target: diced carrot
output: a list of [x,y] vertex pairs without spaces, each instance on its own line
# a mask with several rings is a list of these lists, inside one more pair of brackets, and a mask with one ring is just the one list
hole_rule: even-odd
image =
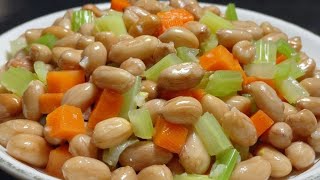
[[250,118],[253,123],[255,127],[257,132],[257,136],[259,137],[260,136],[274,124],[274,121],[266,114],[261,110],[259,110]]
[[130,6],[130,2],[129,4],[128,0],[111,0],[111,9],[118,11],[123,11],[126,7]]
[[286,55],[280,54],[277,56],[276,63],[277,64],[278,64],[282,62],[288,58],[285,56]]
[[118,92],[106,89],[104,89],[96,105],[89,118],[88,125],[89,128],[93,129],[97,123],[101,121],[112,117],[116,117],[120,112],[123,102],[123,98],[122,94],[118,93]]
[[160,19],[162,25],[160,29],[159,30],[159,35],[166,31],[168,29],[175,26],[182,26],[187,22],[192,21],[194,20],[194,16],[190,13],[184,9],[173,9],[171,10],[157,13],[157,15]]
[[69,159],[73,157],[69,151],[68,150],[68,145],[64,145],[50,151],[49,158],[45,171],[50,175],[63,179],[62,169],[61,171],[61,169],[64,163]]
[[157,120],[155,127],[155,133],[153,139],[154,143],[157,145],[174,153],[180,153],[181,150],[185,143],[188,133],[188,129],[184,126],[179,124],[175,124],[168,122],[160,117]]
[[198,100],[200,101],[205,94],[205,91],[202,89],[190,89],[188,90],[173,91],[167,90],[160,90],[159,93],[159,97],[166,100],[169,100],[176,97],[181,96],[188,96],[193,97]]
[[54,137],[65,139],[69,139],[78,134],[85,133],[86,131],[85,129],[83,116],[80,108],[79,108],[72,106],[66,105],[62,105],[50,113],[46,118],[46,123],[49,128],[51,128],[50,134],[53,138]]
[[66,70],[64,71],[54,71],[48,72],[47,77],[48,93],[63,93],[65,92],[72,87],[78,84],[84,83],[85,81],[85,74],[83,70]]
[[202,97],[206,95],[206,92],[202,89],[194,89],[190,90],[192,91],[192,97],[193,97],[199,101],[201,101],[202,98],[204,98]]
[[39,102],[40,106],[40,110],[42,114],[48,114],[60,106],[61,106],[61,102],[63,97],[63,93],[45,93],[40,96]]

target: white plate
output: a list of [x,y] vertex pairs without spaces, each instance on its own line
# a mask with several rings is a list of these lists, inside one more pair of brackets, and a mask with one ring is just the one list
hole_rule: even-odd
[[[307,30],[295,25],[276,18],[252,11],[237,8],[239,19],[244,20],[252,20],[258,23],[265,21],[271,22],[274,26],[278,27],[282,30],[287,33],[289,37],[296,36],[301,36],[303,44],[303,49],[310,57],[315,58],[318,64],[320,64],[320,61],[316,58],[320,57],[320,37]],[[54,13],[32,20],[14,28],[5,33],[0,36],[0,65],[4,64],[6,59],[6,53],[9,49],[9,42],[15,39],[23,33],[28,29],[35,28],[40,28],[49,26],[53,23],[56,18],[63,16],[66,11],[61,11]],[[24,179],[40,179],[53,180],[57,178],[55,178],[47,175],[18,161],[11,157],[7,154],[5,148],[0,146],[0,169],[1,169],[19,178]],[[299,180],[306,179],[310,180],[315,179],[313,180],[320,179],[320,161],[307,171],[302,173],[295,177],[292,176],[290,179]],[[106,8],[110,6],[108,2],[107,3],[97,5],[102,8]],[[224,13],[225,8],[224,6],[219,6]],[[203,5],[207,5],[204,2]]]

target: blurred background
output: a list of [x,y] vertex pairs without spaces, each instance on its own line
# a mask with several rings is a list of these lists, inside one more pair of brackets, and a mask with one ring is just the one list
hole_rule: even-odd
[[[320,35],[320,13],[319,9],[320,5],[320,0],[235,0],[231,1],[221,0],[199,0],[203,2],[209,2],[219,4],[227,4],[230,2],[234,2],[238,8],[239,7],[256,11],[282,19],[298,25],[315,33]],[[104,3],[108,1],[104,0],[0,0],[0,34],[20,24],[40,16],[61,10],[83,5],[86,3]],[[15,179],[1,170],[0,171],[0,175],[1,179]]]

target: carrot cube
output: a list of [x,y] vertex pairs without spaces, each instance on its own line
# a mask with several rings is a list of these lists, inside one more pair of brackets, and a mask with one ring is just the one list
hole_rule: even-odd
[[40,110],[42,114],[48,114],[60,106],[61,106],[61,102],[63,97],[63,93],[45,93],[40,96],[39,102],[40,106]]
[[84,83],[85,81],[85,75],[84,71],[80,70],[66,70],[64,71],[54,71],[48,72],[47,77],[48,92],[51,93],[63,93],[67,91],[69,89],[78,84]]

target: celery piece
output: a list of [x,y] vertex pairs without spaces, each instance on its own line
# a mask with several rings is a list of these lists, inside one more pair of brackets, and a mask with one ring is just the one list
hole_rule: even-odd
[[72,24],[72,30],[76,32],[78,31],[83,24],[89,23],[93,23],[95,18],[93,13],[92,11],[84,10],[77,10],[79,11],[74,11],[72,15],[71,26]]
[[22,49],[26,48],[27,47],[27,43],[25,38],[23,37],[19,37],[18,39],[11,41],[10,42],[10,49],[9,56],[10,58],[14,57],[16,53]]
[[146,71],[144,75],[145,75],[147,80],[151,80],[155,82],[157,81],[158,77],[163,70],[173,65],[182,63],[183,62],[177,55],[172,53],[173,54],[169,54],[162,59]]
[[236,8],[234,3],[229,3],[227,6],[227,8],[225,14],[225,18],[228,20],[234,21],[238,20],[238,17],[236,12]]
[[3,72],[0,77],[0,83],[8,90],[20,96],[22,96],[24,92],[27,88],[30,82],[37,79],[35,75],[31,72],[22,68],[18,68],[10,67],[7,71]]
[[176,175],[172,178],[174,179],[172,180],[213,180],[213,179],[206,175],[190,174],[182,173],[184,174]]
[[126,26],[125,25],[122,16],[111,14],[109,15],[103,16],[95,20],[95,26],[94,28],[95,32],[101,32],[110,31],[114,33],[114,34],[118,36],[120,35],[127,34]]
[[206,11],[204,15],[201,17],[200,22],[201,23],[206,25],[211,31],[211,33],[215,34],[217,30],[222,29],[232,29],[233,27],[233,26],[230,21],[227,20],[209,11]]
[[209,51],[216,47],[218,45],[218,41],[216,35],[214,35],[212,34],[208,39],[200,44],[200,49],[202,54],[204,54]]
[[257,77],[263,79],[273,79],[275,75],[276,71],[277,70],[276,65],[269,63],[267,64],[249,64],[244,66],[244,70],[245,72],[248,76],[252,76]]
[[212,167],[211,171],[209,176],[217,180],[227,180],[229,179],[236,164],[239,159],[240,161],[240,156],[238,151],[235,149],[228,149],[221,153],[220,153],[216,156],[216,160]]
[[242,90],[242,83],[243,79],[241,74],[239,71],[225,70],[219,70],[215,72],[209,77],[209,81],[206,87],[205,91],[213,96],[222,97],[234,94],[238,91]]
[[289,79],[281,80],[276,80],[276,85],[278,90],[289,103],[294,104],[299,98],[308,97],[309,95],[309,93],[300,85],[298,81],[297,81],[291,77],[287,78]]
[[298,64],[294,59],[290,58],[276,65],[277,71],[276,69],[275,77],[273,77],[277,80],[286,79],[289,77],[293,77],[291,78],[296,79],[304,75],[306,73],[300,68],[299,68]]
[[140,92],[136,95],[135,100],[135,101],[138,107],[140,107],[144,105],[146,101],[146,100],[148,97],[149,93],[145,92]]
[[137,110],[133,110],[129,111],[128,115],[135,135],[136,136],[142,139],[151,139],[153,134],[153,125],[151,117],[149,111],[146,109],[135,109]]
[[34,69],[37,76],[39,80],[43,82],[45,84],[47,84],[46,79],[48,71],[44,62],[40,61],[36,61],[34,64]]
[[104,162],[110,166],[112,167],[116,167],[117,164],[120,156],[123,151],[128,147],[140,141],[137,139],[130,139],[126,141],[115,147],[109,148],[111,149],[106,149],[103,151],[103,155],[102,160]]
[[245,160],[248,159],[249,155],[249,147],[245,147],[235,144],[233,144],[234,148],[239,152],[241,159],[241,160]]
[[270,41],[266,41],[260,40],[255,42],[256,52],[256,54],[255,59],[253,63],[267,63],[276,64],[277,46],[274,42]]
[[206,113],[202,115],[198,121],[194,125],[195,130],[198,135],[205,146],[208,153],[210,156],[216,155],[228,149],[232,148],[232,145],[228,138],[225,134],[222,128],[219,123],[213,115],[207,112]]
[[292,58],[293,59],[297,62],[298,62],[300,58],[298,54],[295,50],[295,49],[291,47],[291,46],[286,40],[282,39],[281,39],[279,40],[278,40],[276,44],[277,44],[277,52],[284,55],[288,58]]
[[137,108],[136,99],[137,94],[140,92],[141,86],[141,78],[140,76],[136,76],[135,82],[133,86],[132,86],[130,90],[129,90],[123,94],[124,99],[123,106],[121,108],[120,113],[120,117],[122,117],[126,119],[128,119],[128,112]]
[[199,54],[199,49],[190,48],[186,47],[181,47],[177,48],[177,56],[184,62],[198,62],[197,54]]
[[52,49],[58,39],[57,39],[55,35],[51,34],[46,34],[42,36],[34,42],[31,44],[35,43],[37,44],[41,44],[45,45],[51,49]]
[[205,72],[205,73],[199,84],[196,86],[196,88],[201,89],[205,89],[209,81],[209,77],[214,73],[212,72]]

